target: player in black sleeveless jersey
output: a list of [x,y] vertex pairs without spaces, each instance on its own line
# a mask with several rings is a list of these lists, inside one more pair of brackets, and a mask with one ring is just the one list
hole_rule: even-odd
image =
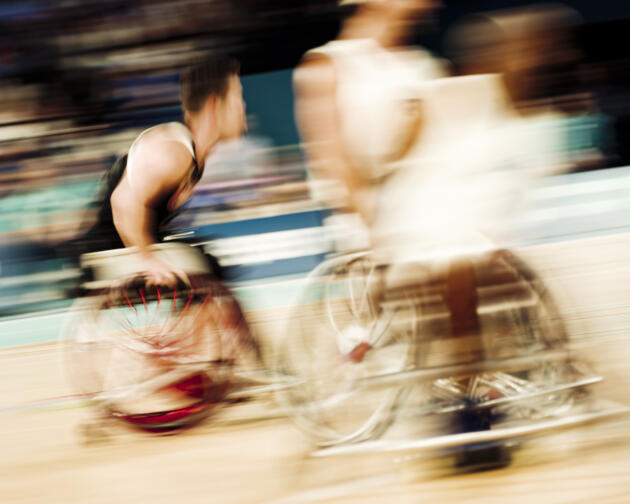
[[98,201],[99,207],[96,224],[77,241],[81,253],[137,246],[150,284],[173,284],[178,276],[185,277],[184,273],[151,253],[149,246],[157,242],[160,228],[190,196],[195,185],[201,178],[205,159],[219,141],[240,136],[245,129],[245,107],[238,73],[239,65],[234,59],[213,55],[188,68],[180,77],[180,86],[184,123],[169,123],[156,126],[142,133],[133,144],[128,153],[117,161],[104,177],[101,194]]

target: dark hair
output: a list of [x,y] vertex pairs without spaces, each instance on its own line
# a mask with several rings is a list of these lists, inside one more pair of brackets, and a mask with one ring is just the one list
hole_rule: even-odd
[[198,111],[209,96],[213,94],[224,97],[227,91],[229,79],[231,75],[238,74],[240,66],[237,60],[228,56],[213,54],[204,57],[194,62],[186,69],[181,74],[179,79],[181,100],[184,110],[193,112]]
[[345,5],[338,6],[338,10],[340,18],[343,21],[352,16],[356,14],[360,6],[356,4],[347,4]]
[[455,66],[457,73],[467,73],[471,71],[478,73],[502,73],[503,69],[498,67],[499,63],[496,59],[507,41],[507,37],[505,32],[492,16],[481,14],[471,14],[457,21],[447,32],[444,38],[443,46],[445,54]]

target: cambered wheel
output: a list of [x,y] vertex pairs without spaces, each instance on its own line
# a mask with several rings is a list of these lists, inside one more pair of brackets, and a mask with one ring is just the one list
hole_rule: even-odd
[[[477,283],[478,313],[486,358],[497,359],[532,356],[532,365],[517,371],[495,372],[472,376],[446,378],[434,382],[431,391],[431,399],[434,403],[442,401],[444,405],[463,404],[483,410],[492,408],[496,417],[506,417],[513,420],[531,420],[559,414],[572,405],[574,399],[579,395],[576,390],[562,387],[575,381],[577,374],[569,354],[568,340],[563,321],[548,290],[533,270],[514,254],[507,251],[498,251],[475,262],[475,272]],[[543,358],[551,351],[559,356],[553,360]]]
[[370,377],[399,372],[410,368],[415,360],[416,308],[412,299],[404,295],[390,296],[384,289],[383,269],[372,261],[367,254],[334,258],[324,262],[311,273],[307,279],[300,299],[290,319],[284,339],[276,356],[276,369],[291,385],[279,393],[279,398],[299,426],[322,446],[361,441],[381,434],[390,424],[394,416],[396,407],[405,394],[407,387],[372,388],[357,387],[357,381]]
[[233,384],[233,368],[242,353],[256,347],[238,304],[226,287],[208,275],[190,275],[190,285],[180,284],[171,289],[147,286],[143,278],[137,277],[117,287],[79,300],[68,320],[64,332],[64,365],[73,384],[79,392],[88,395],[110,415],[140,429],[150,431],[169,431],[194,424],[208,416],[223,400]]

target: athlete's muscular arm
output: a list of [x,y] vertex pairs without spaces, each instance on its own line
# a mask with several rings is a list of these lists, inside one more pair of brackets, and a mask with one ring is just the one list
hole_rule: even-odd
[[123,242],[126,247],[138,247],[143,263],[148,275],[150,283],[163,284],[173,284],[177,275],[185,279],[185,274],[161,260],[151,253],[149,246],[157,242],[155,234],[157,223],[156,208],[161,204],[177,189],[189,170],[192,160],[190,153],[179,142],[153,142],[146,140],[135,147],[133,162],[133,171],[127,170],[120,183],[112,195],[111,201],[114,224]]
[[362,177],[361,171],[355,168],[344,151],[341,134],[340,119],[337,101],[337,77],[332,61],[325,56],[314,56],[301,63],[294,73],[294,86],[296,93],[296,120],[301,137],[307,145],[307,153],[311,168],[325,177],[338,179],[344,182],[348,192],[348,204],[354,210],[359,212],[367,222],[371,219],[370,203],[363,196],[363,192],[369,185],[369,181]]

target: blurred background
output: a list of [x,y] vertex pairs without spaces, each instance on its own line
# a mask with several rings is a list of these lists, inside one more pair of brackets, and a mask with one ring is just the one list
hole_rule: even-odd
[[[7,434],[0,471],[3,496],[13,502],[174,502],[263,502],[362,502],[417,502],[421,499],[458,503],[628,502],[630,446],[627,421],[571,433],[537,443],[541,456],[526,455],[516,469],[412,483],[408,481],[431,473],[416,470],[420,457],[393,461],[389,456],[319,459],[306,456],[311,447],[274,407],[263,401],[225,409],[224,416],[177,436],[155,438],[129,433],[110,443],[86,447],[77,442],[77,425],[86,414],[69,390],[56,343],[81,274],[64,246],[90,218],[99,180],[142,130],[163,122],[181,120],[177,74],[193,57],[208,51],[228,52],[240,58],[249,129],[243,141],[217,147],[191,200],[172,223],[174,236],[199,241],[228,268],[234,291],[252,327],[266,336],[284,335],[287,315],[299,292],[299,281],[336,247],[324,223],[331,211],[309,191],[310,176],[294,118],[293,71],[305,52],[336,37],[341,14],[336,0],[0,0],[0,382],[0,432]],[[543,137],[544,172],[528,192],[525,213],[513,233],[558,301],[579,356],[596,362],[607,380],[600,396],[627,402],[630,251],[630,5],[624,0],[563,0],[559,26],[535,0],[444,0],[432,23],[418,26],[415,42],[435,54],[453,73],[473,50],[492,61],[493,50],[506,48],[494,32],[453,31],[480,13],[531,5],[541,28],[563,26],[519,43],[520,69],[512,65],[512,82],[526,92],[515,101]],[[409,474],[388,474],[409,463]],[[284,499],[287,493],[302,492],[300,499]],[[337,485],[321,489],[323,480]],[[363,477],[349,485],[350,476]],[[341,498],[354,492],[356,500]]]
[[[177,86],[178,72],[195,56],[208,50],[229,52],[241,59],[244,91],[250,129],[245,141],[218,148],[192,200],[173,225],[177,229],[193,230],[232,271],[237,282],[302,274],[313,268],[332,247],[321,228],[326,211],[309,194],[306,182],[308,176],[293,116],[292,70],[306,51],[335,37],[339,24],[337,0],[127,0],[0,1],[0,317],[67,305],[79,273],[59,251],[59,245],[72,238],[87,218],[99,178],[128,147],[141,130],[159,123],[181,119]],[[599,233],[626,227],[630,174],[624,167],[630,164],[630,53],[627,42],[630,12],[625,3],[612,0],[569,0],[562,3],[573,10],[569,57],[535,69],[536,91],[530,99],[554,109],[549,127],[561,138],[551,148],[557,165],[534,198],[534,212],[524,224],[523,236],[533,242]],[[532,4],[537,2],[446,0],[434,23],[418,31],[417,42],[438,56],[450,60],[447,32],[463,18],[471,13]]]

